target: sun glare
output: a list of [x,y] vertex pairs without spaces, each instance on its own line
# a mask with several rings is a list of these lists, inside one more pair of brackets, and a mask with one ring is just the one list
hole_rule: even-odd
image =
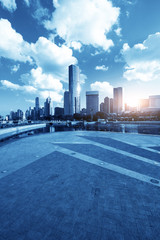
[[126,104],[131,107],[137,107],[138,105],[138,98],[127,98],[125,101]]

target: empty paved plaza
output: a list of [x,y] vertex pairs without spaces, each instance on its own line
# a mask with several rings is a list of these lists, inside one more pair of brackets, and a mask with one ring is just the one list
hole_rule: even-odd
[[117,240],[130,240],[134,239],[145,240],[160,240],[160,136],[101,132],[75,131],[73,132],[57,132],[30,136],[0,143],[0,240]]

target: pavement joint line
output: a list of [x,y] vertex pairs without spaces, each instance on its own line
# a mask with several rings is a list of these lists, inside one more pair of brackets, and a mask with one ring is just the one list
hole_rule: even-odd
[[[91,144],[107,150],[121,154],[135,159],[141,161],[155,166],[160,167],[160,162],[154,161],[156,160],[151,160],[147,158],[131,153],[118,149],[113,147],[107,146],[103,144],[98,143],[90,140],[89,139],[87,143],[81,143],[79,142],[78,144],[87,144]],[[72,143],[64,142],[52,142],[52,144],[69,144],[74,145],[72,144],[77,144],[77,143],[76,142]]]
[[[151,177],[134,171],[124,168],[121,167],[113,164],[108,163],[98,159],[88,156],[84,154],[79,153],[72,150],[67,149],[59,146],[57,150],[59,152],[69,156],[72,157],[76,158],[85,162],[87,162],[100,167],[110,170],[123,175],[139,180],[150,184],[155,186],[160,187],[160,180],[156,179]],[[74,152],[74,157],[73,155]]]

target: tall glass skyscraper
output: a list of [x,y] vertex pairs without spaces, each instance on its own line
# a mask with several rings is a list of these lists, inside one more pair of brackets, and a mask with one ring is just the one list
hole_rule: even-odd
[[37,112],[39,109],[39,97],[36,97],[35,100],[35,106]]
[[70,115],[73,115],[75,113],[80,113],[80,90],[79,73],[79,67],[74,65],[70,65],[69,68],[69,109]]
[[122,87],[117,87],[119,88],[114,88],[113,91],[113,112],[116,113],[122,113],[123,109],[123,91]]

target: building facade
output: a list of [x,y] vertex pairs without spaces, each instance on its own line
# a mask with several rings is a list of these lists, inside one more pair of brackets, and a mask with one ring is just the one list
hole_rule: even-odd
[[69,101],[69,91],[65,91],[64,94],[64,115],[70,115]]
[[51,114],[51,99],[52,98],[48,97],[45,102],[44,105],[44,115],[45,117],[49,117]]
[[100,112],[104,112],[104,104],[103,101],[100,105]]
[[79,67],[74,65],[70,65],[69,68],[69,111],[70,115],[72,115],[76,113],[80,113],[80,89],[79,72]]
[[110,101],[109,97],[105,97],[104,100],[104,112],[106,113],[110,113]]
[[113,98],[110,98],[110,113],[113,113]]
[[118,114],[121,113],[122,113],[123,109],[123,91],[122,87],[117,87],[119,88],[114,88],[113,91],[113,112]]
[[160,95],[152,95],[154,96],[149,96],[149,108],[160,108]]
[[87,114],[97,114],[95,113],[99,111],[99,92],[97,91],[87,91],[86,94],[86,104]]
[[63,116],[64,114],[64,108],[59,107],[55,107],[54,111],[54,115],[57,116]]

